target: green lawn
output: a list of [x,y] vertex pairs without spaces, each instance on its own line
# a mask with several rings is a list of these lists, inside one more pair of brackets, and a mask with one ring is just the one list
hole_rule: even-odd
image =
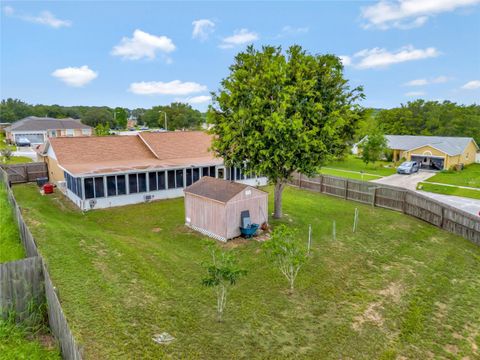
[[7,199],[7,195],[6,188],[0,180],[0,214],[1,212],[0,221],[0,263],[17,260],[23,258],[25,253],[20,241],[18,229],[13,217],[13,213]]
[[0,150],[3,150],[5,148],[9,148],[13,151],[15,150],[15,146],[9,145],[5,142],[5,133],[1,132],[0,132]]
[[373,175],[357,172],[351,172],[347,171],[328,168],[322,168],[319,172],[320,174],[336,176],[355,180],[359,180],[368,181],[378,179],[382,177],[383,176],[377,175]]
[[32,360],[60,360],[61,358],[59,351],[52,337],[44,333],[33,334],[27,327],[20,325],[13,325],[0,319],[0,359],[10,359],[15,360],[19,359]]
[[441,185],[428,183],[429,182],[422,182],[418,184],[417,188],[421,190],[440,194],[457,196],[471,198],[480,200],[480,190],[473,190],[467,189]]
[[[371,359],[478,358],[480,341],[480,248],[464,239],[402,214],[289,187],[284,192],[285,223],[299,229],[299,235],[306,241],[309,223],[313,229],[313,255],[298,277],[294,295],[287,293],[287,283],[277,270],[269,265],[265,252],[259,242],[230,242],[226,247],[238,255],[241,266],[249,270],[248,275],[239,282],[230,295],[224,322],[215,321],[215,299],[211,289],[200,286],[205,269],[201,265],[207,258],[202,237],[184,227],[183,198],[82,213],[73,208],[61,195],[41,196],[34,185],[15,186],[15,194],[48,265],[73,332],[84,348],[86,359],[176,358],[189,359],[260,359],[304,358],[317,359]],[[157,345],[150,338],[165,331],[177,338],[169,345]],[[360,209],[358,232],[351,233],[355,207]],[[337,241],[332,241],[331,226],[334,219],[337,227]]]
[[[364,163],[362,159],[351,155],[349,155],[343,160],[334,161],[329,163],[325,165],[325,167],[334,169],[354,171],[367,173],[382,176],[387,176],[395,173],[396,169],[393,164],[385,161],[378,161],[373,164],[369,163],[368,165]],[[349,177],[347,173],[344,173],[343,177]],[[322,173],[326,169],[322,169]]]
[[474,187],[480,188],[480,164],[470,164],[461,171],[443,171],[428,179],[427,182],[435,182],[448,184],[461,186]]
[[14,164],[28,163],[32,162],[32,159],[28,157],[22,156],[13,156],[8,160],[7,161],[4,157],[0,156],[0,163],[3,164],[9,165]]

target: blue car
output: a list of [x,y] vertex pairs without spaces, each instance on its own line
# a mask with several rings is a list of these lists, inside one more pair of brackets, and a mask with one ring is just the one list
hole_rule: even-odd
[[397,173],[400,174],[411,174],[419,171],[419,164],[415,161],[406,161],[408,162],[403,162],[397,169]]

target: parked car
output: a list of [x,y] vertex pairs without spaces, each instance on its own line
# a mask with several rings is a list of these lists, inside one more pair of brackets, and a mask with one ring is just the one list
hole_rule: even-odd
[[31,145],[30,141],[26,138],[25,137],[21,137],[16,140],[16,145],[20,147],[25,146],[31,146]]
[[406,161],[408,162],[403,162],[397,169],[397,173],[400,174],[411,174],[419,171],[419,164],[415,161]]

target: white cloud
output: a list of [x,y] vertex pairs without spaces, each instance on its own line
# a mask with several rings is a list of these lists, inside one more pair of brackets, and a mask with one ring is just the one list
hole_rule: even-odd
[[55,70],[51,75],[57,78],[62,81],[66,84],[70,86],[77,87],[81,87],[87,84],[97,77],[98,73],[92,70],[86,65],[79,67],[69,67]]
[[199,95],[201,96],[187,97],[189,98],[177,99],[177,100],[181,102],[185,102],[191,104],[201,104],[206,103],[211,101],[211,96],[207,95]]
[[55,15],[48,11],[42,11],[39,15],[35,16],[26,14],[17,14],[12,6],[5,6],[3,9],[4,15],[13,17],[29,22],[49,26],[55,28],[68,27],[72,25],[72,23],[70,20],[66,20],[58,19]]
[[203,41],[207,40],[210,34],[214,32],[215,28],[215,23],[212,21],[208,19],[200,19],[192,22],[193,28],[192,34],[192,38],[197,39]]
[[362,8],[362,16],[367,22],[364,27],[369,28],[387,29],[393,27],[401,29],[407,29],[421,26],[426,23],[430,17],[443,12],[450,12],[462,7],[471,6],[480,3],[480,0],[388,0],[379,0],[376,4]]
[[12,16],[14,13],[14,8],[10,6],[4,6],[3,9],[4,14],[7,16]]
[[343,55],[339,56],[339,57],[343,65],[344,66],[348,66],[352,65],[352,60],[350,56],[344,55]]
[[441,75],[443,76],[439,76],[429,79],[421,78],[423,79],[416,79],[409,81],[404,84],[404,86],[423,86],[432,84],[436,84],[448,82],[450,78],[446,76]]
[[288,25],[283,27],[278,37],[291,36],[308,33],[309,32],[309,28],[307,27],[295,27]]
[[258,34],[250,31],[246,29],[239,29],[241,30],[236,30],[232,36],[226,37],[222,39],[222,43],[218,47],[225,49],[233,48],[236,46],[244,44],[253,42],[259,39]]
[[133,32],[133,38],[123,37],[119,45],[116,45],[112,50],[111,55],[118,56],[131,60],[137,60],[142,58],[155,59],[157,52],[168,53],[174,51],[176,47],[171,39],[165,36],[156,36],[137,29]]
[[168,82],[157,82],[153,81],[149,82],[138,82],[130,84],[129,91],[136,94],[145,95],[188,95],[194,93],[202,92],[207,90],[207,86],[192,82],[183,82],[179,80],[175,80]]
[[406,86],[423,86],[428,84],[428,80],[426,79],[417,79],[409,81],[404,84]]
[[471,90],[477,89],[480,88],[480,80],[473,80],[466,83],[462,86],[462,89]]
[[405,95],[405,96],[410,97],[418,97],[426,95],[426,93],[422,91],[413,91],[411,92],[407,92]]
[[431,47],[424,49],[416,49],[410,45],[393,52],[391,52],[383,48],[363,49],[352,56],[359,61],[354,66],[360,69],[377,68],[384,68],[393,64],[440,56],[440,52],[433,47]]

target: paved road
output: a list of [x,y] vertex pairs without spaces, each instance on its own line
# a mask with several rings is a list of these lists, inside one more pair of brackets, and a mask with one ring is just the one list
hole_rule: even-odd
[[435,175],[435,173],[431,172],[420,171],[420,172],[410,175],[401,175],[397,174],[375,180],[372,180],[372,182],[405,188],[410,190],[417,191],[422,194],[429,197],[454,207],[479,216],[480,218],[480,200],[475,199],[439,194],[415,190],[418,183],[427,179]]

